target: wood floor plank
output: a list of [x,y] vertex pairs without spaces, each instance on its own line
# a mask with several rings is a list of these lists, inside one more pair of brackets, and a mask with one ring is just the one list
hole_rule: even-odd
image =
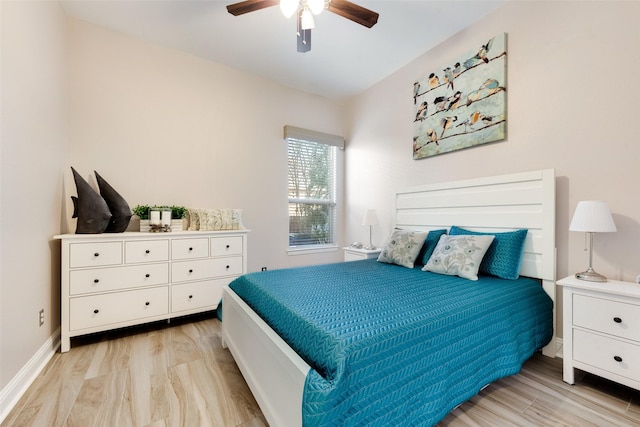
[[129,376],[127,369],[118,371],[91,378],[85,380],[67,420],[67,425],[74,427],[105,427],[114,426],[125,427],[133,425],[133,421],[127,416],[128,406],[123,404]]
[[170,366],[174,366],[199,359],[203,356],[197,343],[197,336],[193,336],[194,328],[187,325],[180,325],[174,328],[170,328],[169,332],[168,353]]
[[141,334],[132,341],[131,348],[131,356],[128,368],[130,377],[136,379],[131,382],[131,396],[135,425],[147,425],[155,421],[167,418],[169,414],[169,404],[168,391],[170,383],[167,373],[168,359],[165,334],[150,333],[148,334]]
[[[267,423],[231,355],[221,344],[221,323],[210,314],[136,327],[76,338],[72,342],[71,352],[56,354],[1,425],[5,427],[89,426],[148,427],[267,427]],[[578,370],[574,386],[562,382],[562,361],[535,354],[524,366],[521,373],[497,381],[451,412],[438,426],[464,427],[527,426],[640,426],[640,392]]]
[[91,360],[93,349],[89,347],[83,347],[74,352],[62,354],[56,353],[39,376],[6,419],[3,425],[22,426],[63,426],[81,387]]

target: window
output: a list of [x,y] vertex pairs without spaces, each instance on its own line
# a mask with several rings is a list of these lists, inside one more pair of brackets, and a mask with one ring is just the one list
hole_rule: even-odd
[[[288,204],[289,226],[289,249],[318,248],[324,246],[335,246],[337,233],[337,165],[338,147],[344,143],[342,138],[291,127],[285,125],[285,138],[287,142],[288,164]],[[337,142],[331,139],[325,137],[337,138]]]

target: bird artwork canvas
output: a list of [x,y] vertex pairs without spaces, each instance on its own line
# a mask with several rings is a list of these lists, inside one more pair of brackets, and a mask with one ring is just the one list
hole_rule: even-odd
[[449,63],[430,71],[427,77],[414,83],[413,98],[414,109],[413,158],[419,159],[474,146],[506,139],[506,33],[502,33],[478,45]]

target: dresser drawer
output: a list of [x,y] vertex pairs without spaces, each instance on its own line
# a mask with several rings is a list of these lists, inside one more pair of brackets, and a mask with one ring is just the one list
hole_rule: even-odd
[[187,259],[204,258],[208,257],[209,251],[209,238],[197,238],[195,239],[186,239],[172,240],[172,260],[178,260]]
[[215,237],[211,238],[211,256],[241,255],[243,251],[242,237],[238,236],[232,236],[228,237]]
[[133,241],[125,242],[125,264],[136,263],[167,261],[169,260],[169,240],[146,240],[144,241]]
[[218,305],[222,296],[222,288],[232,280],[232,278],[219,279],[188,283],[172,286],[172,299],[171,311],[174,313],[178,312],[208,308],[215,309]]
[[168,286],[161,287],[112,293],[71,298],[69,309],[69,323],[71,331],[97,327],[123,322],[168,314],[169,297]]
[[122,242],[93,242],[91,243],[73,243],[69,245],[69,268],[75,268],[114,265],[118,265],[122,263]]
[[169,272],[168,263],[139,265],[105,268],[74,270],[70,271],[69,284],[69,295],[77,295],[146,286],[167,284],[169,280]]
[[640,346],[581,330],[574,329],[573,334],[573,359],[575,360],[636,381],[640,381]]
[[577,294],[573,294],[573,325],[640,342],[640,305],[637,305]]
[[234,257],[228,257],[212,259],[172,262],[172,282],[181,282],[197,280],[209,279],[228,276],[236,276],[242,274],[243,262],[242,256],[236,256]]

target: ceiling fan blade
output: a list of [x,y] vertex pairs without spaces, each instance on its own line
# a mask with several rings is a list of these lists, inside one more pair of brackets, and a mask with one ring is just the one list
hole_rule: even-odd
[[350,20],[369,28],[376,24],[379,16],[379,14],[375,12],[353,3],[347,0],[331,0],[328,6],[328,10]]
[[226,6],[229,13],[236,16],[255,11],[269,7],[274,6],[279,4],[279,0],[247,0],[229,5]]

